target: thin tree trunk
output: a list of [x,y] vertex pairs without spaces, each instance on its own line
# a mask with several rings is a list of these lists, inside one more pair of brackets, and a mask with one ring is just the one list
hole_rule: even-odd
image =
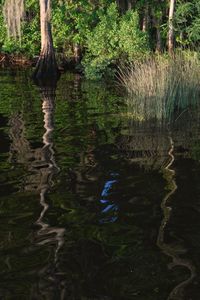
[[74,59],[76,64],[80,63],[81,57],[81,48],[79,44],[75,44],[73,45]]
[[53,41],[52,36],[50,18],[51,9],[50,2],[52,0],[40,0],[40,14],[41,36],[41,49],[40,56],[38,60],[34,74],[34,77],[39,80],[57,78],[59,73],[56,61],[55,56],[53,45]]
[[132,9],[132,2],[129,0],[127,2],[127,9],[130,10]]
[[117,0],[116,2],[118,6],[121,13],[124,13],[128,10],[132,9],[132,1],[130,0]]
[[162,41],[160,27],[161,22],[161,18],[159,16],[158,18],[156,17],[154,18],[154,22],[156,29],[156,51],[157,53],[161,53],[162,51]]
[[162,41],[160,29],[160,26],[158,26],[156,30],[156,40],[157,38],[156,46],[156,52],[158,53],[162,53]]
[[149,8],[148,3],[145,7],[144,12],[144,14],[142,22],[142,30],[143,32],[147,32],[149,28],[150,19],[149,14]]
[[116,1],[118,6],[121,13],[124,13],[126,10],[126,0],[118,0]]
[[174,29],[173,22],[174,16],[175,4],[175,0],[170,0],[169,17],[169,22],[168,39],[168,51],[170,55],[173,55],[174,51]]

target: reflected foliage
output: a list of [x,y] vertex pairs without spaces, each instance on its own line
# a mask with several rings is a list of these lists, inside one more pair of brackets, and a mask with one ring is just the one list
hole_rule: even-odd
[[[0,75],[2,86],[0,93],[0,133],[2,140],[0,155],[0,182],[1,188],[0,209],[1,223],[0,236],[1,240],[0,247],[0,299],[72,299],[103,300],[114,299],[162,300],[167,298],[176,286],[188,279],[188,268],[178,263],[176,268],[170,269],[171,257],[162,251],[157,245],[158,232],[163,220],[162,202],[173,188],[173,179],[179,188],[169,196],[168,203],[172,212],[164,230],[164,243],[172,248],[183,260],[192,262],[195,270],[199,270],[199,226],[198,181],[200,168],[198,160],[194,154],[195,145],[197,145],[199,129],[197,125],[198,115],[197,110],[192,107],[171,125],[171,133],[173,137],[175,161],[171,167],[175,173],[174,177],[165,170],[169,160],[169,129],[155,119],[140,121],[126,113],[127,108],[122,102],[121,92],[108,83],[94,84],[86,82],[79,75],[65,74],[58,83],[56,91],[46,87],[40,88],[33,85],[25,74],[8,71],[3,71]],[[197,271],[194,278],[183,290],[183,299],[197,300],[199,293],[199,277]]]

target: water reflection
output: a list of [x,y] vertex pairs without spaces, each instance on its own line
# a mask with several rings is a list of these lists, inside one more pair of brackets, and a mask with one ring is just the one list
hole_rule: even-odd
[[[175,218],[177,212],[177,208],[173,202],[174,198],[180,197],[176,181],[176,172],[172,165],[175,163],[175,152],[178,157],[183,156],[191,159],[191,154],[193,150],[193,144],[199,133],[199,128],[197,125],[199,122],[199,104],[195,103],[190,103],[189,98],[187,103],[180,103],[180,105],[175,105],[168,110],[164,110],[159,107],[151,107],[156,109],[151,111],[150,107],[152,104],[151,100],[147,105],[143,102],[142,106],[137,103],[132,103],[128,108],[128,115],[131,121],[132,134],[130,134],[131,129],[128,130],[129,134],[122,137],[119,146],[124,149],[130,158],[135,161],[146,167],[161,169],[164,177],[167,183],[167,188],[169,191],[162,200],[161,206],[163,213],[163,219],[160,226],[157,240],[157,244],[164,254],[172,258],[172,262],[168,264],[170,270],[175,267],[182,268],[186,274],[184,280],[178,279],[179,284],[175,285],[166,299],[173,300],[186,300],[188,296],[192,299],[197,299],[195,295],[191,295],[192,287],[197,284],[197,273],[195,264],[192,256],[188,255],[188,248],[184,243],[184,238],[183,233],[181,239],[171,233],[171,223],[177,224]],[[147,134],[152,128],[153,130],[151,134]],[[189,200],[182,195],[184,201]],[[170,130],[170,137],[168,135]],[[179,221],[184,222],[184,220]]]
[[10,138],[12,142],[10,146],[10,157],[9,161],[12,163],[18,162],[19,163],[27,163],[30,157],[31,150],[30,147],[29,143],[25,136],[25,124],[23,118],[23,116],[18,112],[13,114],[10,118],[9,122],[10,130]]
[[[31,293],[31,297],[39,299],[43,295],[49,299],[53,297],[59,288],[61,296],[61,299],[64,299],[64,291],[58,283],[59,281],[56,275],[59,271],[58,267],[59,261],[59,252],[64,243],[65,228],[53,226],[49,225],[46,218],[45,218],[49,208],[48,199],[48,193],[54,184],[53,177],[60,171],[56,163],[53,142],[54,121],[55,101],[55,87],[43,86],[45,87],[41,87],[42,105],[42,110],[44,117],[44,127],[45,131],[42,137],[43,141],[43,147],[32,148],[26,137],[26,129],[22,113],[17,113],[12,115],[9,122],[10,128],[10,138],[12,142],[10,148],[10,157],[9,161],[13,164],[23,164],[26,168],[27,172],[20,184],[19,191],[21,192],[25,191],[34,192],[40,195],[39,201],[41,208],[40,216],[35,223],[39,228],[34,239],[34,248],[37,244],[40,247],[48,244],[54,247],[54,260],[49,263],[44,267],[38,271],[39,280],[38,285]],[[7,262],[9,269],[11,269],[8,256]],[[36,251],[31,245],[32,251]]]
[[170,146],[169,153],[168,151],[169,157],[169,161],[165,168],[164,167],[163,173],[168,182],[169,187],[169,191],[166,195],[162,201],[161,206],[163,213],[163,219],[159,231],[158,235],[157,244],[165,254],[172,258],[172,261],[169,266],[170,269],[177,266],[181,266],[187,268],[190,272],[189,278],[185,280],[176,286],[170,293],[167,299],[170,300],[181,300],[185,299],[185,287],[191,283],[195,277],[196,272],[194,266],[191,261],[187,259],[181,258],[181,255],[188,251],[180,244],[176,243],[167,243],[165,240],[165,230],[167,226],[171,216],[172,208],[169,203],[173,195],[177,189],[177,185],[175,179],[176,172],[171,168],[175,160],[174,153],[174,143],[171,136],[169,136]]
[[[43,157],[43,162],[41,166],[40,164],[41,180],[38,189],[40,193],[40,204],[42,208],[40,215],[36,223],[40,228],[37,233],[39,237],[35,240],[37,245],[42,246],[48,244],[50,245],[55,244],[54,249],[55,252],[54,257],[54,262],[52,262],[40,271],[39,273],[41,289],[40,292],[43,296],[52,298],[55,292],[57,295],[59,289],[62,296],[60,299],[64,299],[64,290],[60,286],[59,281],[56,275],[59,271],[57,267],[59,263],[59,252],[62,247],[64,243],[65,228],[60,227],[52,226],[45,221],[45,216],[48,211],[49,207],[48,200],[48,193],[50,189],[53,185],[53,176],[58,173],[59,169],[56,163],[54,150],[53,145],[54,118],[55,102],[55,88],[47,86],[41,88],[42,102],[42,109],[44,116],[44,125],[45,131],[43,135],[43,143],[44,145],[42,149]],[[49,285],[47,287],[43,282],[43,278],[48,275],[50,279]],[[52,290],[52,285],[55,285],[52,293],[49,289],[50,285]],[[54,266],[52,270],[52,264],[53,263]]]
[[[10,153],[0,154],[5,163],[1,165],[0,184],[4,188],[0,201],[1,230],[0,259],[1,266],[0,279],[0,298],[33,299],[49,299],[126,300],[133,299],[142,300],[187,299],[198,300],[199,271],[199,230],[200,226],[199,183],[200,166],[199,161],[199,129],[200,120],[198,111],[191,108],[175,114],[170,127],[166,126],[167,122],[161,122],[154,116],[138,118],[138,113],[142,114],[142,110],[134,112],[134,106],[127,114],[115,91],[105,85],[89,83],[70,74],[59,80],[55,98],[55,89],[44,86],[34,92],[34,86],[27,87],[25,78],[24,95],[18,95],[19,91],[13,82],[0,90],[1,101],[0,108],[5,120],[10,119],[9,126],[3,122],[4,138],[9,130],[10,138]],[[11,100],[8,108],[6,96]]]
[[[108,180],[105,184],[102,192],[100,202],[104,207],[101,211],[102,217],[100,220],[100,223],[107,223],[112,222],[112,223],[116,221],[118,217],[116,215],[119,208],[119,206],[114,202],[109,200],[109,195],[112,191],[113,185],[117,185],[115,184],[119,181],[115,179],[118,175],[117,173],[112,173],[111,176],[113,177],[112,180]],[[103,215],[108,215],[105,217],[103,217]]]
[[[48,208],[48,204],[45,199],[50,188],[53,183],[53,177],[59,170],[55,160],[53,145],[53,139],[54,121],[53,123],[55,104],[55,89],[48,87],[43,87],[42,90],[42,110],[44,114],[44,127],[46,131],[43,136],[43,143],[44,145],[42,149],[43,157],[43,164],[44,165],[40,166],[42,175],[42,179],[38,188],[40,191],[40,203],[43,208],[41,212],[40,216],[36,223],[42,227],[37,234],[44,235],[55,232],[57,237],[52,239],[57,240],[59,249],[64,242],[63,237],[64,233],[64,229],[56,228],[51,228],[48,223],[44,223],[43,219]],[[51,241],[51,239],[44,240],[40,243],[45,243]],[[59,252],[57,248],[56,253]]]

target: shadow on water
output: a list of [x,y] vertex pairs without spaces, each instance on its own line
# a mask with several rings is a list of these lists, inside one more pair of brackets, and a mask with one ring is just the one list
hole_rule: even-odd
[[[176,267],[186,270],[187,274],[184,280],[179,282],[171,291],[167,299],[172,300],[199,299],[198,269],[195,265],[193,254],[188,256],[188,251],[191,245],[184,245],[184,230],[181,239],[174,234],[169,239],[170,233],[169,228],[171,223],[174,221],[178,208],[174,206],[173,201],[180,194],[185,202],[188,200],[180,191],[183,185],[177,186],[176,179],[176,173],[179,173],[179,170],[174,169],[174,162],[176,166],[176,159],[179,160],[181,156],[187,157],[188,162],[191,161],[194,144],[198,143],[197,141],[199,133],[198,122],[199,124],[199,105],[197,101],[194,104],[189,98],[187,103],[169,103],[170,107],[166,106],[163,102],[160,106],[147,98],[146,103],[137,103],[137,100],[127,99],[128,109],[128,114],[140,124],[147,123],[151,126],[152,120],[158,124],[153,130],[154,134],[149,138],[143,135],[143,140],[139,139],[133,144],[141,143],[143,149],[146,144],[152,144],[150,148],[155,150],[150,153],[144,153],[145,156],[150,157],[159,156],[163,157],[162,152],[163,146],[166,150],[166,142],[163,143],[162,138],[157,131],[156,137],[154,136],[156,127],[167,137],[169,141],[168,160],[159,162],[164,178],[166,179],[168,192],[164,197],[161,203],[161,207],[163,214],[163,219],[160,226],[157,239],[157,245],[164,254],[172,258],[172,260],[168,265],[169,270]],[[155,163],[151,162],[151,166],[155,167]],[[184,223],[186,220],[178,220]],[[128,143],[130,148],[130,140]],[[187,186],[190,190],[190,185]],[[182,163],[184,166],[184,159]],[[168,132],[168,138],[166,135]],[[152,137],[154,141],[152,143]]]
[[153,115],[145,116],[141,108],[126,106],[118,91],[108,84],[88,83],[76,75],[66,74],[56,85],[35,87],[24,74],[12,74],[8,72],[0,76],[2,87],[0,94],[2,100],[0,104],[0,133],[3,145],[0,152],[0,184],[1,188],[0,209],[1,222],[0,241],[0,299],[44,299],[101,300],[130,300],[199,299],[199,218],[200,207],[199,196],[200,149],[198,137],[200,130],[198,108],[185,107],[177,112],[168,127],[160,114],[158,118]]
[[169,136],[170,148],[168,153],[169,157],[169,161],[165,168],[164,166],[163,172],[165,177],[169,181],[170,189],[168,193],[165,196],[162,201],[161,206],[163,213],[163,219],[159,231],[157,240],[157,244],[163,252],[165,254],[172,258],[172,262],[168,265],[170,269],[177,266],[182,266],[186,268],[190,271],[190,277],[177,285],[170,293],[168,300],[180,300],[184,299],[185,289],[186,286],[193,281],[194,277],[195,279],[196,272],[195,268],[191,261],[187,259],[181,258],[181,254],[185,253],[186,249],[183,248],[181,244],[175,244],[171,243],[171,244],[165,242],[165,228],[168,224],[168,222],[171,216],[171,212],[172,208],[169,203],[173,195],[177,189],[175,178],[175,172],[172,168],[175,158],[173,154],[174,150],[174,143],[171,136]]

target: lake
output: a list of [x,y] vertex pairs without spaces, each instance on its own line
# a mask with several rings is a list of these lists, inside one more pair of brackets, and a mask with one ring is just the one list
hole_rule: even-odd
[[77,74],[68,73],[63,74],[55,87],[37,87],[31,80],[30,71],[8,70],[0,70],[0,220],[0,299],[31,299],[110,300],[200,300],[200,294],[200,167],[200,107],[198,102],[177,106],[163,117],[155,113],[148,114],[145,109],[127,100],[126,92],[115,82],[99,83],[89,82]]

